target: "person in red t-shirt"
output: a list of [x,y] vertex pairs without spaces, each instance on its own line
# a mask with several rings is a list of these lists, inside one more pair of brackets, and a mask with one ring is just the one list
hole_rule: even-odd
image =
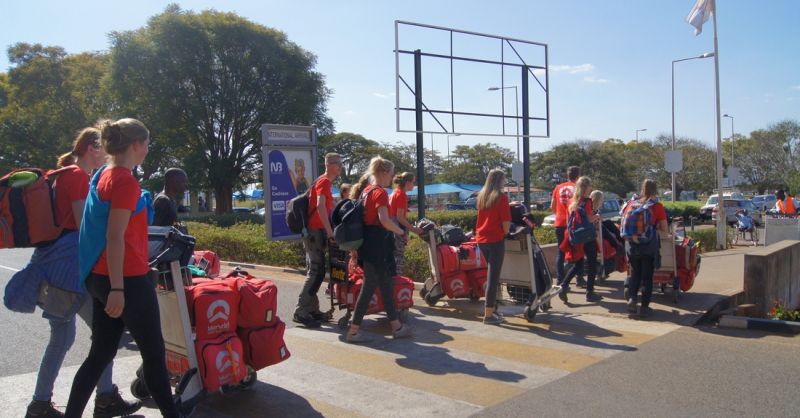
[[[658,255],[658,233],[653,241],[651,241],[651,245],[638,245],[631,242],[628,243],[628,253],[631,270],[631,275],[629,283],[627,306],[628,312],[637,313],[642,317],[648,316],[651,312],[649,305],[652,293],[653,281],[653,276],[655,268],[655,260]],[[653,180],[647,179],[643,181],[639,202],[651,205],[650,209],[652,213],[651,220],[657,231],[663,233],[669,232],[665,207],[657,200],[657,183]],[[638,291],[641,285],[642,289],[641,306],[637,308]]]
[[575,182],[580,176],[580,168],[576,166],[570,166],[567,170],[568,181],[560,184],[554,188],[551,201],[551,210],[556,215],[554,224],[558,246],[556,261],[557,278],[559,282],[563,281],[565,272],[564,269],[565,253],[560,249],[564,240],[567,222],[568,208],[572,200],[575,189]]
[[[89,189],[89,175],[104,164],[106,157],[100,143],[100,131],[94,128],[85,128],[78,133],[71,151],[60,156],[57,162],[57,168],[65,169],[57,174],[54,186],[56,219],[63,230],[60,240],[70,234],[76,234],[81,222],[85,202]],[[27,416],[61,416],[61,412],[55,409],[51,400],[54,385],[65,356],[73,344],[76,333],[76,319],[75,314],[65,318],[49,314],[45,308],[43,316],[48,320],[50,327],[50,335],[38,374],[33,399],[27,409]],[[97,385],[95,407],[100,412],[115,415],[130,415],[141,407],[140,401],[130,402],[123,400],[117,388],[113,385],[111,372],[112,364],[108,363]],[[92,303],[84,303],[78,313],[91,329],[92,315]],[[74,257],[78,258],[77,238],[75,238]]]
[[391,325],[393,338],[408,338],[413,335],[410,326],[400,323],[394,304],[393,276],[395,272],[393,250],[396,236],[405,236],[405,231],[399,227],[389,212],[389,199],[385,188],[391,184],[394,173],[394,163],[379,156],[371,160],[368,172],[373,181],[360,195],[364,205],[364,241],[357,253],[359,264],[363,265],[364,275],[363,284],[354,309],[351,324],[344,339],[349,343],[362,343],[371,340],[359,327],[375,293],[375,288],[379,289],[386,313]]
[[327,153],[325,157],[325,172],[315,180],[309,193],[309,213],[308,234],[302,238],[303,246],[306,256],[307,269],[305,282],[298,299],[293,317],[293,321],[301,324],[308,328],[320,328],[322,320],[326,319],[324,313],[320,311],[318,293],[325,276],[325,255],[328,241],[333,239],[333,230],[330,223],[330,216],[335,205],[331,190],[332,182],[340,175],[342,166],[342,156],[336,153]]
[[135,213],[141,194],[140,186],[131,171],[134,167],[142,164],[148,152],[149,132],[143,123],[134,119],[121,119],[114,122],[106,120],[99,123],[102,145],[110,157],[110,163],[99,175],[96,191],[100,201],[109,203],[109,209],[106,230],[106,246],[84,283],[92,299],[93,311],[91,348],[87,357],[75,375],[65,416],[80,418],[93,389],[97,384],[103,370],[115,356],[122,333],[127,328],[137,345],[143,361],[143,377],[149,391],[164,417],[179,417],[173,398],[166,367],[164,342],[161,330],[158,304],[153,283],[148,276],[148,230],[146,209]]
[[[559,298],[566,303],[568,299],[569,286],[571,279],[584,269],[586,263],[587,276],[586,295],[586,302],[596,302],[602,300],[601,296],[594,292],[596,274],[598,246],[596,240],[581,244],[571,244],[567,237],[560,246],[561,250],[567,249],[566,259],[570,260],[571,265],[564,278],[557,283],[562,287]],[[585,211],[590,222],[596,225],[600,222],[600,217],[594,213],[592,201],[590,197],[592,190],[592,183],[589,177],[583,176],[578,179],[572,201],[568,209],[568,215],[580,206]]]
[[505,252],[505,236],[510,231],[511,215],[508,197],[502,192],[506,181],[504,170],[494,169],[489,172],[483,188],[479,193],[477,199],[478,216],[476,226],[476,233],[475,237],[481,251],[485,257],[488,267],[487,275],[488,277],[485,300],[484,323],[495,325],[504,322],[503,317],[497,312],[496,301],[497,293]]
[[[389,201],[390,209],[390,216],[394,218],[404,231],[411,231],[418,235],[422,233],[421,229],[416,227],[407,220],[408,202],[407,192],[413,190],[415,181],[415,175],[409,172],[405,172],[395,176],[393,181],[394,189]],[[396,237],[395,241],[394,254],[396,270],[396,275],[402,275],[404,270],[404,255],[406,244],[410,238],[407,233],[402,236]]]

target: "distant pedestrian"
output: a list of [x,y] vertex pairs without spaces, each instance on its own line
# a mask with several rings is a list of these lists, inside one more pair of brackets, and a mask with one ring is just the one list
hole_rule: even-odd
[[199,195],[198,200],[198,210],[199,212],[203,212],[207,211],[206,204],[206,203],[203,197]]
[[478,194],[477,203],[478,213],[475,237],[481,251],[485,257],[488,267],[483,324],[496,325],[504,322],[504,318],[497,310],[496,301],[499,282],[505,254],[505,237],[510,230],[511,214],[508,197],[502,192],[507,179],[503,170],[493,169],[489,173],[483,187]]
[[331,190],[332,182],[341,174],[342,156],[336,153],[327,153],[325,157],[325,172],[315,180],[311,188],[309,196],[309,212],[308,235],[302,238],[303,246],[305,251],[307,268],[306,279],[300,294],[293,317],[293,321],[302,324],[308,328],[317,328],[321,326],[321,321],[325,319],[324,313],[320,311],[319,300],[317,293],[325,277],[325,255],[328,241],[333,240],[333,230],[330,223],[330,216],[334,207],[334,202]]
[[570,166],[567,170],[568,181],[560,184],[555,187],[552,194],[551,205],[551,210],[555,215],[554,225],[558,247],[556,258],[556,267],[557,277],[559,282],[563,281],[565,272],[564,270],[565,254],[561,249],[561,245],[565,239],[568,213],[570,204],[576,187],[575,183],[581,174],[580,167],[574,166]]
[[[563,280],[559,282],[563,289],[559,295],[562,300],[567,303],[570,280],[586,267],[587,280],[586,285],[586,302],[596,302],[602,300],[601,296],[594,292],[594,288],[597,270],[597,257],[598,249],[596,239],[582,244],[569,243],[568,237],[560,248],[568,248],[570,252],[571,265]],[[596,225],[600,222],[600,217],[594,213],[591,196],[592,184],[590,177],[582,176],[576,183],[576,188],[568,214],[580,207],[585,211],[590,222]]]
[[414,186],[415,175],[409,172],[405,172],[395,176],[393,181],[394,189],[390,199],[390,216],[394,218],[401,228],[405,231],[404,235],[395,237],[394,255],[397,275],[402,275],[404,271],[404,257],[406,245],[410,238],[408,232],[410,231],[418,235],[422,234],[422,230],[416,227],[409,222],[407,218],[408,208],[408,201],[407,192],[413,190]]
[[[656,267],[656,260],[660,260],[660,245],[658,231],[665,234],[669,233],[665,208],[657,199],[657,185],[654,180],[646,179],[643,183],[639,200],[628,205],[625,216],[623,216],[623,229],[625,225],[625,218],[637,207],[642,206],[650,211],[652,227],[656,229],[653,240],[641,245],[632,239],[627,240],[628,254],[632,271],[629,284],[629,293],[627,303],[627,308],[630,313],[638,313],[640,317],[650,316],[651,310],[649,306],[652,293],[654,271]],[[637,308],[638,293],[640,287],[642,288],[641,305]]]
[[352,187],[351,184],[347,183],[342,183],[340,186],[340,200],[346,200],[350,199],[350,192]]
[[413,335],[410,326],[401,323],[394,305],[393,275],[395,271],[393,251],[396,236],[403,236],[404,232],[389,214],[389,199],[385,188],[391,184],[394,173],[394,163],[379,156],[371,159],[368,173],[373,180],[371,184],[364,189],[360,196],[364,203],[364,243],[358,251],[359,264],[363,265],[364,275],[363,284],[357,300],[351,323],[344,339],[350,343],[361,343],[369,341],[369,337],[359,329],[375,292],[375,288],[379,289],[387,316],[390,322],[393,338],[409,338]]
[[163,190],[157,194],[154,200],[154,220],[152,225],[157,226],[175,226],[178,222],[178,208],[177,201],[182,198],[188,187],[188,178],[185,172],[179,168],[170,168],[165,172]]

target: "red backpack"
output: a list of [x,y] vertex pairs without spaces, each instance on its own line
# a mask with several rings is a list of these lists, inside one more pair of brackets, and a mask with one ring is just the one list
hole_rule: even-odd
[[238,326],[241,328],[257,328],[274,325],[278,321],[277,310],[277,300],[278,290],[275,284],[269,280],[258,279],[242,271],[234,270],[227,277],[237,277],[235,286],[238,290],[240,299],[238,317]]
[[279,363],[289,358],[291,355],[284,341],[285,323],[279,320],[275,326],[253,329],[239,329],[238,333],[244,345],[244,357],[246,364],[257,370]]
[[0,178],[0,248],[13,248],[36,247],[47,245],[57,240],[62,232],[62,228],[57,220],[54,188],[57,175],[64,171],[73,169],[65,166],[64,168],[48,172],[37,168],[26,168],[13,171]]
[[238,320],[239,295],[235,287],[235,279],[227,279],[225,280],[216,280],[192,286],[186,287],[187,302],[190,312],[190,317],[194,322],[197,339],[213,339],[219,334],[235,332]]
[[199,268],[206,272],[206,276],[212,278],[217,277],[220,272],[220,258],[214,251],[205,251],[201,250],[193,252],[193,265]]
[[240,383],[245,377],[247,373],[242,343],[237,334],[222,334],[215,339],[205,340],[199,340],[195,343],[200,372],[204,387],[209,392],[218,391],[223,385],[235,385]]

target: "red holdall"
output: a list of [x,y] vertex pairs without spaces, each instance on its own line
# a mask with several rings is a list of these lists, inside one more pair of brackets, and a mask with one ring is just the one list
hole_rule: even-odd
[[227,279],[211,281],[192,286],[186,287],[187,302],[195,330],[197,339],[214,339],[216,335],[224,333],[235,332],[238,322],[239,294],[235,287],[235,279]]
[[459,250],[459,262],[460,270],[467,271],[484,268],[483,269],[487,268],[487,263],[476,242],[468,242],[466,243],[462,243]]
[[203,340],[198,340],[195,344],[201,377],[206,391],[213,392],[218,390],[224,385],[235,385],[240,383],[247,375],[242,342],[236,334],[228,333],[213,339]]
[[213,251],[200,250],[193,252],[193,265],[205,271],[207,277],[213,278],[218,276],[220,273],[220,257]]
[[407,277],[401,276],[393,276],[393,292],[395,309],[398,310],[407,309],[413,306],[413,300],[414,284],[413,280]]
[[484,267],[485,268],[473,270],[466,272],[472,291],[475,296],[481,297],[485,297],[486,293],[486,288],[488,280],[488,268]]
[[277,364],[289,358],[291,355],[284,341],[285,323],[279,320],[275,326],[257,328],[239,329],[238,333],[244,345],[244,359],[247,365],[251,366],[254,370],[259,370],[269,366]]
[[680,290],[685,292],[691,289],[695,280],[695,270],[691,270],[683,268],[679,268],[678,271],[679,284]]
[[444,244],[437,245],[437,255],[439,271],[440,271],[442,275],[453,273],[460,270],[458,247],[455,247]]
[[468,297],[471,291],[471,288],[469,280],[465,272],[461,271],[442,275],[442,286],[445,293],[449,298],[457,298]]
[[277,296],[278,290],[276,286],[272,281],[257,279],[250,275],[238,278],[236,284],[240,298],[238,317],[238,326],[241,328],[257,328],[274,325],[277,320]]

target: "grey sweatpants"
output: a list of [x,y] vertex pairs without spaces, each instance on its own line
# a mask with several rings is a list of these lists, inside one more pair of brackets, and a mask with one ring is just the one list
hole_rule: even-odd
[[303,238],[303,246],[306,256],[307,269],[306,278],[296,306],[295,314],[301,316],[320,311],[319,304],[319,300],[317,294],[325,277],[325,252],[327,248],[327,242],[326,235],[324,230],[310,230],[309,235]]
[[485,307],[488,309],[493,309],[495,308],[500,278],[505,252],[505,240],[492,243],[479,243],[479,247],[485,258],[488,266],[487,277],[488,277],[485,300]]

